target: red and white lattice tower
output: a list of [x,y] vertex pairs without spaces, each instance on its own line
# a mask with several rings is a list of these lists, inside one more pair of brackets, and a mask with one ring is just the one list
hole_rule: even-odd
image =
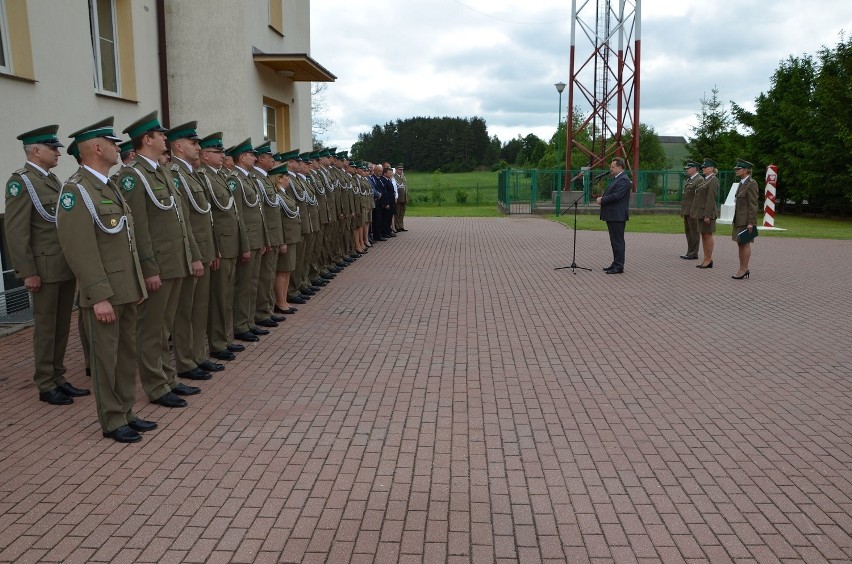
[[763,227],[775,227],[776,197],[777,189],[778,167],[775,165],[769,165],[766,172],[766,178],[764,212],[764,218]]
[[[579,9],[577,0],[572,0],[571,44],[570,49],[570,74],[568,87],[566,171],[582,167],[606,169],[612,157],[622,156],[634,175],[634,188],[639,165],[639,130],[641,14],[641,0],[581,0]],[[574,128],[574,104],[584,115],[588,114],[584,121]],[[578,149],[585,155],[584,162],[572,163],[572,149]],[[630,142],[625,146],[625,134],[630,134]],[[579,135],[586,130],[590,135]],[[570,182],[568,173],[565,184]]]

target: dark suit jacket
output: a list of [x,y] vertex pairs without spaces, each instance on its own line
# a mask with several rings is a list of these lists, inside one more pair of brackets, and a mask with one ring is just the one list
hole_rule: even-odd
[[601,204],[600,219],[604,221],[627,221],[629,218],[628,206],[631,189],[631,182],[626,172],[622,172],[612,180],[602,195]]

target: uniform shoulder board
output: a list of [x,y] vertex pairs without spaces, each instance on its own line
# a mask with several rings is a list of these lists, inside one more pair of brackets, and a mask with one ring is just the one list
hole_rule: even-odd
[[67,182],[70,183],[78,183],[81,181],[82,177],[82,173],[81,171],[77,171],[70,177],[69,178]]
[[28,172],[29,171],[25,168],[21,168],[14,171],[15,174],[22,175]]
[[180,168],[178,164],[176,163],[175,163],[171,165],[171,170],[174,171],[179,171]]

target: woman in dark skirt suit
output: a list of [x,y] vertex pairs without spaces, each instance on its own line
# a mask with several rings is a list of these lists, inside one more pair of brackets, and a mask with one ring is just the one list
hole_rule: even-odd
[[701,166],[702,172],[705,177],[704,181],[696,187],[690,215],[693,220],[698,222],[698,229],[701,236],[701,246],[703,250],[703,260],[695,267],[704,269],[713,267],[712,255],[714,244],[713,234],[716,229],[717,208],[716,203],[719,186],[719,182],[716,176],[717,169],[715,161],[705,158]]
[[731,277],[739,280],[750,277],[749,263],[751,254],[751,242],[745,243],[739,243],[738,234],[746,229],[750,231],[756,228],[756,218],[758,202],[758,184],[751,176],[753,164],[739,158],[734,169],[735,173],[740,179],[736,194],[732,238],[738,244],[739,262],[739,268],[736,274]]

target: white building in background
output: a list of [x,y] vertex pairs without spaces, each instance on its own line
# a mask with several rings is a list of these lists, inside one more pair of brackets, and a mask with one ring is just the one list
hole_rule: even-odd
[[[166,128],[196,119],[200,136],[222,130],[226,146],[250,137],[256,145],[270,139],[278,151],[312,148],[310,82],[332,82],[336,77],[310,57],[310,0],[0,0],[0,175],[3,181],[26,160],[16,135],[43,125],[60,124],[59,139],[68,145],[68,133],[113,114],[116,133],[149,111],[159,110],[161,122]],[[0,290],[19,285],[9,273],[10,265],[1,263],[5,254],[5,236],[1,228]],[[64,153],[55,172],[62,180],[77,170],[74,159]],[[4,198],[0,198],[0,224],[5,210]]]

